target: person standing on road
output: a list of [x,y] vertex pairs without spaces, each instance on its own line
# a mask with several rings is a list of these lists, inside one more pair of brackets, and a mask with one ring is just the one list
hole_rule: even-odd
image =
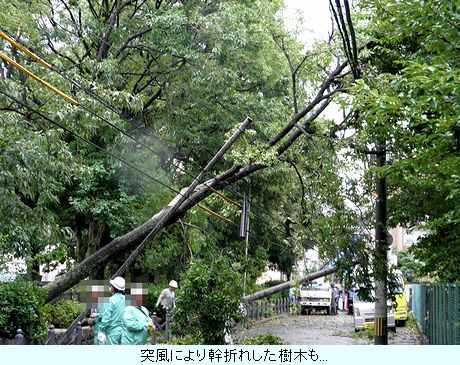
[[108,302],[104,307],[104,310],[100,322],[97,337],[98,341],[105,345],[116,345],[121,343],[121,338],[123,330],[123,315],[125,308],[125,298],[124,294],[125,290],[125,280],[121,277],[116,277],[109,281],[110,285],[110,290],[112,294]]
[[124,312],[123,317],[124,327],[121,340],[121,345],[145,345],[150,331],[155,331],[155,327],[149,315],[149,312],[146,307],[142,306],[143,295],[144,293],[142,288],[131,288],[131,305],[127,306]]
[[159,296],[156,305],[156,311],[157,315],[160,319],[160,326],[164,323],[166,319],[166,315],[171,309],[175,307],[175,303],[174,299],[175,295],[175,291],[178,287],[178,283],[174,280],[169,281],[169,287],[163,290],[162,291]]
[[297,299],[296,290],[294,287],[290,287],[289,292],[289,297],[291,302],[293,303],[297,303]]

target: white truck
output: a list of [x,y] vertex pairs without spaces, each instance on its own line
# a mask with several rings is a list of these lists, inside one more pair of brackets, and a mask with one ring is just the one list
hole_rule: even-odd
[[324,284],[320,286],[314,286],[303,284],[299,289],[299,303],[301,306],[301,313],[304,314],[308,312],[310,314],[314,310],[318,311],[325,310],[328,315],[334,312],[335,303],[334,302],[333,290],[329,284]]

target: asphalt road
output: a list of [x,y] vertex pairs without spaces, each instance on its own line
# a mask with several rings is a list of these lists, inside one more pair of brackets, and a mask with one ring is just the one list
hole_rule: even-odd
[[[252,324],[247,328],[237,330],[232,336],[237,342],[241,342],[244,338],[262,334],[270,334],[280,337],[285,344],[294,345],[360,345],[373,344],[372,333],[370,338],[365,332],[355,333],[353,323],[353,316],[345,314],[347,312],[340,312],[336,315],[317,314],[305,315],[284,315],[269,319],[259,321]],[[389,332],[389,345],[416,345],[420,344],[420,339],[414,326],[410,324],[404,327],[396,327],[396,333]]]

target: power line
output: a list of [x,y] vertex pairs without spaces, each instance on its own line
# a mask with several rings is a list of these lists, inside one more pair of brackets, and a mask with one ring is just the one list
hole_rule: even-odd
[[[161,139],[145,129],[145,128],[134,123],[133,118],[128,118],[121,113],[107,101],[96,94],[86,87],[81,85],[77,82],[65,74],[64,70],[60,70],[50,63],[46,63],[46,66],[68,81],[72,83],[87,94],[92,98],[99,102],[121,118],[127,121],[138,129],[140,129],[145,133],[159,141],[164,145],[180,154],[180,151],[168,144]],[[105,118],[96,113],[84,105],[80,104],[80,107],[99,119],[148,150],[168,162],[168,158],[164,156],[161,152],[156,151],[144,143],[140,141],[119,127],[109,121]],[[285,225],[274,218],[264,209],[253,203],[253,206],[260,211],[264,212],[268,216],[276,223]],[[216,190],[203,183],[203,184],[219,195],[228,202],[230,202],[235,205],[239,206],[237,202],[232,201],[224,196],[219,194]],[[181,171],[193,178],[196,178],[180,166],[172,161],[171,164]],[[267,221],[254,213],[253,216],[262,222],[269,225]],[[241,197],[243,195],[228,185],[231,190]],[[273,227],[277,230],[284,233],[284,231],[277,227]],[[193,163],[199,167],[199,164]]]
[[[134,125],[138,129],[142,130],[143,132],[159,141],[168,148],[172,149],[187,160],[186,156],[183,156],[181,152],[176,148],[163,141],[162,139],[156,136],[145,128],[134,123],[134,117],[128,118],[117,110],[109,103],[103,99],[96,95],[90,90],[79,85],[77,86],[83,90],[83,91],[88,92],[96,98],[105,106],[111,109],[114,113],[118,115],[123,119]],[[114,55],[113,50],[116,50],[121,56],[124,50],[116,47],[112,44],[108,43],[104,38],[102,38],[93,32],[87,29],[86,31],[94,37],[98,39],[102,42],[110,47],[108,51]],[[253,203],[252,202],[253,207],[264,213],[277,223],[283,225],[285,228],[285,224],[276,220],[276,218],[272,217],[271,214],[261,207]],[[239,196],[242,199],[243,195],[231,186],[226,186],[228,187],[223,187],[229,189]],[[76,82],[72,79],[68,78],[62,70],[55,70],[60,74],[66,79],[74,83]],[[75,23],[73,19],[70,18],[66,15],[61,12],[60,15],[72,23]],[[65,31],[69,31],[57,23],[55,23],[58,27]],[[191,161],[192,165],[196,165],[200,168],[202,167],[193,161]],[[140,66],[141,66],[137,61],[133,60],[131,61]],[[47,6],[51,5],[41,1],[43,5]],[[259,217],[261,221],[267,224],[266,221]],[[206,151],[209,155],[209,151]]]
[[[87,107],[83,105],[78,105],[92,115],[96,117],[112,127],[135,142],[166,161],[169,159],[162,154],[162,153],[154,150],[144,143],[140,141],[119,127],[109,121],[105,118],[101,116]],[[90,95],[94,99],[102,103],[111,110],[119,116],[122,117],[124,116],[116,110],[112,105],[96,95],[92,91],[87,89],[68,77],[64,72],[59,70],[51,64],[46,63],[46,66],[55,72],[59,73],[62,77],[71,82],[86,93]],[[211,190],[216,193],[222,198],[227,201],[239,206],[239,204],[235,202],[221,194],[211,187],[203,183],[207,187]],[[188,175],[194,179],[197,177],[189,173],[178,165],[173,162],[170,163],[178,169]],[[26,53],[36,59],[31,52],[27,51]],[[208,210],[209,214],[213,211]],[[22,50],[26,50],[25,48],[21,48]]]
[[[49,122],[74,136],[85,143],[86,143],[117,160],[130,167],[141,174],[150,179],[158,183],[169,190],[179,195],[183,196],[180,192],[152,176],[146,172],[137,167],[131,163],[117,156],[101,147],[95,143],[90,141],[82,136],[57,122],[52,119],[41,112],[30,106],[18,99],[11,95],[1,90],[0,89],[0,93],[7,97],[16,103],[24,107]],[[268,240],[272,245],[276,245],[280,247],[284,247],[283,246],[270,240]],[[187,197],[185,198],[191,201],[193,200]],[[206,207],[205,210],[209,210]],[[213,215],[218,214],[214,213]],[[247,233],[251,234],[250,232]]]
[[[179,195],[183,196],[180,192],[159,180],[137,167],[131,163],[115,155],[101,147],[95,143],[90,141],[50,118],[41,112],[33,108],[14,97],[0,90],[0,93],[7,97],[16,103],[28,109],[47,121],[51,123],[74,136],[84,142],[114,158],[150,179],[158,183],[164,187]],[[212,215],[217,215],[206,207],[201,206],[204,210],[208,212],[213,213]],[[270,243],[274,245],[280,245],[274,242],[269,240]],[[206,230],[207,234],[213,236]],[[230,221],[231,224],[236,224]],[[30,125],[32,123],[26,122]],[[188,200],[192,200],[191,199],[187,197]],[[218,245],[221,249],[223,248]]]
[[[106,150],[97,144],[92,142],[50,118],[41,112],[33,108],[22,101],[9,94],[6,93],[0,89],[0,93],[14,101],[16,103],[23,106],[44,119],[49,122],[67,132],[84,142],[128,166],[148,178],[156,182],[162,186],[175,193],[178,195],[183,196],[181,192],[176,189],[171,187],[160,180],[154,177],[148,173],[142,170],[133,164],[114,154]],[[204,208],[207,212],[212,211],[208,208],[204,207],[198,203],[194,202],[201,208]],[[229,220],[225,218],[214,212],[213,211],[213,215],[223,218],[228,222]],[[193,202],[193,200],[188,197],[185,198]]]
[[[165,146],[175,151],[181,156],[181,152],[150,132],[143,127],[135,123],[133,117],[129,118],[120,112],[108,102],[93,92],[88,88],[81,85],[73,79],[68,77],[64,71],[57,69],[54,65],[50,65],[52,70],[58,73],[65,79],[71,82],[94,99],[98,101],[124,120],[125,120],[151,137],[159,141]],[[91,110],[85,106],[80,106],[85,110],[94,116],[102,120],[118,131],[150,151],[167,161],[167,157],[163,156],[161,152],[157,152],[142,142],[133,137],[128,133]],[[281,224],[285,228],[286,224],[277,220],[276,218],[272,217],[270,213],[263,208],[257,205],[252,202],[253,207],[267,215],[272,220],[277,224]],[[171,164],[181,171],[193,178],[194,176],[187,172],[186,170],[172,162]],[[109,46],[109,43],[104,39],[95,34],[94,32],[88,31],[91,34]],[[266,220],[255,214],[253,214],[254,217],[265,224],[270,224]],[[243,195],[236,190],[231,186],[225,186],[239,196]],[[110,52],[113,48],[123,55],[123,51],[110,44]],[[59,16],[62,16],[74,24],[74,21],[61,12]],[[57,26],[66,31],[69,30],[56,23]],[[277,227],[273,227],[283,233],[285,231]],[[216,193],[219,193],[217,191],[209,187],[212,190]],[[139,64],[137,61],[133,60],[133,62]],[[197,165],[193,160],[191,163]],[[238,203],[231,202],[236,205]],[[223,195],[220,196],[225,199]],[[48,4],[45,4],[48,8]]]

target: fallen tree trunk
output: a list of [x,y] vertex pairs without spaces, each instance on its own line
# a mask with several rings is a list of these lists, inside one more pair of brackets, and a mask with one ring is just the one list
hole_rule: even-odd
[[[167,219],[165,218],[169,211],[181,197],[187,189],[185,188],[165,207],[146,222],[132,231],[122,236],[116,238],[93,254],[74,266],[71,271],[49,283],[43,287],[47,292],[47,300],[50,301],[55,298],[87,277],[101,266],[107,264],[111,258],[120,253],[128,250],[137,246],[149,233],[153,232],[153,235],[163,228],[172,224],[185,214],[191,208],[211,194],[209,187],[220,189],[222,179],[240,169],[235,166],[223,174],[199,186],[191,196],[178,208],[176,213]],[[162,221],[162,224],[157,224]]]
[[298,283],[302,283],[310,281],[318,278],[323,277],[336,272],[338,270],[337,267],[335,267],[328,269],[324,269],[308,275],[304,277],[299,280],[293,280],[285,282],[252,294],[243,297],[243,300],[249,302],[264,298],[281,291],[287,290],[293,285],[297,285]]
[[[198,186],[187,200],[181,204],[176,213],[166,217],[171,208],[175,205],[187,188],[182,189],[180,193],[164,208],[141,226],[122,236],[116,238],[93,254],[79,263],[69,272],[43,287],[47,292],[47,300],[50,301],[55,298],[87,277],[103,265],[107,264],[111,258],[120,253],[125,252],[138,246],[151,232],[151,238],[162,229],[174,223],[193,207],[212,193],[211,188],[219,190],[257,171],[268,167],[263,164],[251,164],[245,167],[233,166],[222,174]],[[311,113],[311,117],[304,122],[303,128],[308,128],[311,122],[318,117],[327,105],[323,102],[340,89],[329,90],[341,73],[346,67],[349,62],[345,61],[330,74],[320,87],[316,96],[310,103],[291,119],[289,123],[273,138],[267,144],[267,148],[274,148],[291,131],[295,128],[295,124]],[[292,145],[302,134],[296,130],[277,151],[279,156]],[[323,104],[315,110],[322,102]]]

